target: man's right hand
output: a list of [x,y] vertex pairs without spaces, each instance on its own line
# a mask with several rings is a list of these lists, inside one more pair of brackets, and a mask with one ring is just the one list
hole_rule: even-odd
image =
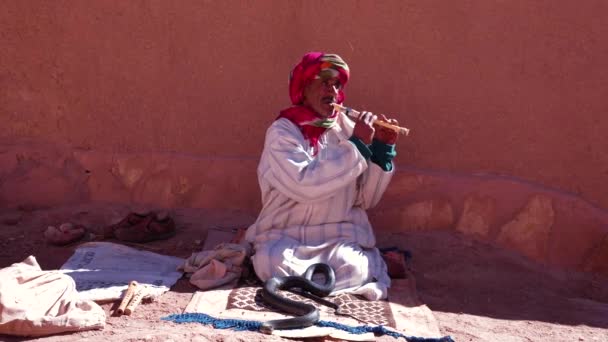
[[352,135],[362,141],[367,145],[371,144],[374,136],[375,130],[373,126],[374,121],[377,119],[377,116],[370,112],[365,112],[364,110],[361,114],[355,124]]

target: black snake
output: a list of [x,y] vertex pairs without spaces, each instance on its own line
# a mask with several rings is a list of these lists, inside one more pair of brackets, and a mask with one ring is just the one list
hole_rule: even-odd
[[[297,317],[282,319],[277,319],[264,322],[260,328],[261,332],[269,334],[275,329],[287,329],[302,328],[314,325],[319,319],[319,310],[313,305],[292,300],[279,294],[279,290],[288,290],[296,288],[301,289],[301,295],[311,294],[315,297],[325,297],[331,293],[335,286],[335,271],[327,264],[318,263],[309,266],[303,276],[292,276],[274,277],[267,280],[264,284],[262,291],[262,299],[271,306],[282,311],[292,314]],[[321,285],[312,281],[313,274],[319,272],[325,276],[325,283]],[[327,301],[322,301],[327,305]]]

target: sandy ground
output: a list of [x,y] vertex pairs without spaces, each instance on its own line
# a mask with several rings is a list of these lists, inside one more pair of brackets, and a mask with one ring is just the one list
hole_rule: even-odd
[[[458,341],[608,341],[608,283],[605,279],[551,269],[530,262],[512,253],[447,232],[411,232],[396,234],[378,234],[379,246],[398,246],[412,251],[414,269],[419,297],[433,312],[444,335],[450,335]],[[158,320],[162,316],[183,311],[196,289],[183,278],[167,293],[154,302],[142,305],[130,316],[114,317],[110,316],[117,303],[102,304],[108,315],[106,329],[35,339],[42,341],[274,341],[281,338],[250,332],[235,332],[227,330],[217,330],[197,324],[176,324]],[[77,245],[64,247],[48,246],[43,239],[43,232],[47,226],[69,221],[85,224],[93,232],[125,215],[129,209],[125,206],[106,204],[86,204],[59,208],[19,210],[0,209],[0,267],[5,267],[34,254],[43,269],[56,269],[70,256]],[[244,227],[255,219],[250,214],[234,211],[181,209],[171,212],[178,225],[179,234],[168,240],[145,244],[147,249],[169,255],[187,257],[194,251],[200,250],[208,229],[215,227]],[[0,341],[19,341],[23,339],[0,334]],[[380,337],[380,341],[393,341],[392,337]]]

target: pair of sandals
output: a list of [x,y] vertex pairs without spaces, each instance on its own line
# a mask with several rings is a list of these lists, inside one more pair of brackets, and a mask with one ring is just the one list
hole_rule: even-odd
[[69,223],[63,223],[59,227],[49,226],[44,234],[46,241],[50,244],[60,246],[64,246],[76,243],[85,240],[102,240],[115,238],[126,242],[141,243],[170,238],[176,233],[175,224],[174,220],[169,216],[167,212],[151,212],[143,214],[132,212],[118,223],[104,228],[102,236],[97,238],[87,230],[86,226]]
[[143,214],[132,212],[126,216],[123,220],[114,225],[109,226],[104,229],[104,238],[115,238],[122,241],[128,242],[141,243],[170,238],[176,234],[175,222],[167,212],[151,212]]

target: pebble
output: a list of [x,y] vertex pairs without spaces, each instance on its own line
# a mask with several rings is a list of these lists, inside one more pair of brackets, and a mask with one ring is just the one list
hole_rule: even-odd
[[22,217],[22,214],[18,212],[13,212],[15,213],[8,213],[1,216],[0,215],[0,220],[3,224],[11,226],[15,225],[19,223]]

